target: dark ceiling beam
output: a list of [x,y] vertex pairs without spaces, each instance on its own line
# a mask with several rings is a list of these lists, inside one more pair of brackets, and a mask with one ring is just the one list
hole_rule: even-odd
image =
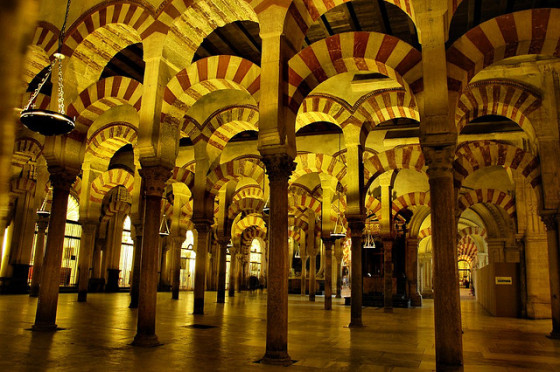
[[482,9],[482,0],[474,0],[474,19],[473,21],[475,27],[481,23]]
[[354,31],[362,31],[362,29],[356,14],[354,7],[351,2],[347,2],[346,5],[348,6],[343,7],[344,9],[345,14],[349,17],[350,23],[351,26]]
[[467,9],[467,26],[465,32],[473,28],[474,27],[475,9],[475,0],[468,0]]
[[380,27],[380,32],[383,33],[387,34],[387,31],[385,21],[384,21],[380,6],[380,3],[383,3],[383,0],[373,0],[371,3],[373,9],[377,19],[377,21]]
[[507,5],[506,12],[509,13],[513,12],[514,4],[515,0],[507,0]]
[[328,37],[334,35],[334,33],[325,15],[323,15],[319,18],[322,20],[318,23],[321,24],[324,30],[325,32],[326,30],[326,37]]
[[206,37],[201,45],[202,48],[206,50],[209,54],[210,56],[215,55],[219,55],[224,54],[222,50],[221,52],[210,40],[209,37]]
[[239,28],[245,39],[246,39],[253,50],[258,53],[261,53],[261,47],[254,37],[248,32],[241,22],[235,22],[234,24]]
[[225,45],[232,51],[234,55],[241,57],[243,57],[243,56],[240,52],[227,36],[225,36],[220,28],[219,28],[214,31],[215,35],[224,42]]
[[392,30],[390,23],[390,19],[389,19],[387,10],[386,5],[384,0],[378,0],[378,3],[384,24],[386,33],[390,35],[394,34],[393,33]]

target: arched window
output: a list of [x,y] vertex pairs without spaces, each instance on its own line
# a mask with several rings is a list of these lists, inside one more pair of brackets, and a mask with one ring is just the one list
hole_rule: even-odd
[[131,237],[131,220],[129,216],[127,216],[124,221],[123,226],[123,230],[121,244],[121,250],[119,266],[120,273],[119,274],[119,287],[129,287],[131,283],[131,274],[133,261],[134,247],[134,243]]
[[81,226],[78,221],[79,219],[79,204],[77,199],[70,194],[68,200],[64,244],[61,269],[60,284],[62,286],[72,286],[77,284],[78,260],[80,247],[81,231]]
[[195,269],[196,253],[194,250],[194,237],[192,231],[188,230],[186,234],[186,239],[183,243],[181,250],[181,270],[180,289],[191,290],[194,288],[194,277]]

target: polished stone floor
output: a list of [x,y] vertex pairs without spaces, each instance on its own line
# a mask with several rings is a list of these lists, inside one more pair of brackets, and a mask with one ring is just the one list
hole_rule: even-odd
[[[435,370],[433,316],[433,301],[425,300],[423,308],[395,309],[393,314],[387,314],[377,308],[363,308],[363,319],[366,327],[361,329],[347,329],[351,309],[335,298],[332,311],[324,311],[321,296],[313,304],[300,295],[289,295],[289,354],[297,362],[291,367],[273,367],[255,363],[264,354],[266,322],[266,293],[239,293],[224,304],[215,303],[216,292],[207,292],[205,315],[192,315],[192,292],[180,292],[181,300],[173,301],[169,293],[158,293],[157,334],[163,346],[145,349],[128,346],[135,334],[136,310],[128,310],[129,294],[89,294],[87,303],[76,303],[76,294],[60,294],[57,324],[64,329],[54,333],[39,333],[28,331],[34,320],[37,300],[24,296],[0,296],[0,371],[39,371],[43,370],[72,371],[234,371],[266,370],[305,371],[311,370],[380,371]],[[491,317],[466,294],[462,303],[465,371],[560,371],[560,341],[546,338],[551,326],[551,320],[528,320]]]

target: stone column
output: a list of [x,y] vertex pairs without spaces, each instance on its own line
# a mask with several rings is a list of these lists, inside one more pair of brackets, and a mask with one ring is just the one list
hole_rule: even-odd
[[341,298],[342,280],[342,266],[343,250],[341,245],[343,240],[342,239],[335,241],[335,245],[334,256],[336,260],[336,294],[335,298]]
[[351,249],[351,320],[349,326],[351,328],[358,328],[363,327],[362,318],[362,301],[363,289],[362,266],[362,235],[365,225],[363,216],[347,216],[348,222],[351,233],[351,240],[352,244]]
[[266,352],[261,362],[268,364],[289,365],[293,362],[287,352],[288,321],[288,180],[295,166],[293,159],[286,154],[276,154],[263,157],[270,183],[270,216],[269,227],[271,232],[269,236],[269,260],[267,306],[267,319]]
[[142,245],[143,227],[141,223],[133,224],[134,228],[134,232],[133,239],[134,243],[132,277],[130,292],[131,300],[129,308],[137,308],[138,306],[139,289],[140,275],[141,262],[142,250]]
[[392,257],[393,237],[387,236],[383,237],[384,257],[384,313],[392,313],[393,311],[392,296],[393,298],[393,266]]
[[182,245],[185,239],[184,230],[178,237],[174,237],[171,239],[172,243],[172,253],[173,257],[172,264],[172,299],[178,300],[179,298],[180,279],[181,261],[181,253]]
[[87,298],[88,289],[90,273],[90,269],[92,261],[92,254],[95,243],[95,233],[97,226],[95,223],[87,222],[82,222],[82,233],[80,243],[79,270],[78,293],[78,302],[86,302]]
[[301,295],[304,296],[306,295],[307,284],[306,263],[308,256],[301,255],[301,252],[300,254],[302,262],[301,281]]
[[172,239],[168,237],[167,239],[162,239],[161,250],[160,270],[159,291],[169,291],[171,286],[170,270],[172,265],[173,245]]
[[161,202],[166,183],[171,174],[169,170],[160,166],[152,166],[148,167],[143,167],[139,172],[144,181],[145,203],[145,210],[143,224],[143,231],[141,265],[141,273],[139,281],[138,315],[137,332],[132,345],[137,346],[150,347],[160,345],[159,341],[155,332],[157,294],[158,255],[158,251],[160,240],[159,231],[161,215]]
[[406,240],[406,273],[408,285],[408,294],[411,300],[412,306],[422,306],[422,298],[419,292],[418,287],[418,240],[410,238]]
[[229,248],[230,256],[230,262],[229,283],[228,296],[230,297],[234,297],[235,295],[235,290],[236,276],[237,264],[236,266],[237,261],[236,257],[237,253],[237,249],[232,246],[232,247]]
[[560,339],[560,266],[559,243],[558,229],[559,215],[553,213],[542,215],[542,219],[546,227],[547,233],[549,265],[549,276],[550,284],[551,302],[552,324],[552,330],[548,336],[549,338]]
[[310,254],[309,258],[310,260],[310,269],[309,278],[309,301],[314,302],[315,302],[316,290],[316,265],[317,257],[316,253],[314,252],[315,254]]
[[440,367],[461,366],[463,362],[462,332],[459,287],[457,283],[458,274],[456,241],[455,206],[452,164],[455,146],[445,146],[440,148],[434,147],[422,147],[428,168],[427,172],[429,180],[431,201],[432,239],[434,298],[434,312],[436,359],[436,366]]
[[198,233],[196,249],[195,274],[194,287],[194,305],[193,314],[204,314],[204,298],[206,277],[206,273],[208,249],[211,241],[211,230],[212,220],[192,220]]
[[225,303],[225,291],[227,255],[227,250],[230,239],[226,237],[219,240],[219,244],[218,271],[217,296],[217,303]]
[[[236,256],[236,260],[237,264],[236,265],[237,269],[236,278],[236,286],[239,293],[241,293],[243,288],[245,287],[244,277],[245,259],[244,254],[240,253],[239,252]],[[244,247],[241,249],[243,250],[246,248]]]
[[76,173],[63,172],[51,173],[50,178],[51,184],[53,188],[53,195],[50,220],[49,225],[49,232],[47,237],[46,250],[42,270],[41,281],[35,321],[32,330],[37,331],[53,331],[57,330],[56,319],[57,306],[60,280],[60,272],[63,249],[68,201],[71,186],[76,178]]
[[45,233],[48,226],[49,219],[49,215],[45,216],[38,216],[37,221],[37,233],[35,250],[33,266],[33,273],[32,280],[30,288],[30,297],[37,297],[39,293],[41,273],[41,268],[43,263],[44,253]]
[[332,310],[332,249],[335,239],[331,238],[323,238],[323,242],[325,249],[325,258],[324,281],[325,294],[324,309],[327,310]]

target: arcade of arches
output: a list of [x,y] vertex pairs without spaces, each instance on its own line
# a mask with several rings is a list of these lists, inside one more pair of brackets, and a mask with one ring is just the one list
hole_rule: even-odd
[[[2,292],[39,296],[34,331],[55,331],[59,286],[76,287],[79,301],[88,301],[87,292],[131,290],[131,307],[139,307],[135,346],[157,346],[156,317],[157,290],[170,292],[177,299],[181,289],[194,290],[193,314],[204,314],[204,291],[216,291],[218,304],[242,289],[265,287],[267,295],[266,348],[262,362],[288,365],[288,293],[325,294],[325,310],[331,309],[332,297],[349,296],[349,329],[362,327],[362,306],[381,306],[389,314],[395,306],[421,306],[424,299],[433,299],[437,367],[463,365],[459,285],[470,284],[478,301],[491,313],[535,319],[552,318],[551,337],[560,337],[559,183],[560,10],[556,1],[425,0],[345,1],[192,0],[81,1],[71,4],[62,51],[66,113],[76,118],[76,128],[66,136],[46,137],[30,131],[13,118],[14,107],[24,107],[54,58],[66,0],[25,1],[12,8],[1,4],[2,21],[2,49],[16,51],[2,60],[2,134],[0,227]],[[39,91],[35,107],[57,109],[55,78]],[[506,310],[499,307],[503,288],[508,289]],[[50,212],[50,217],[37,217],[37,210]]]

